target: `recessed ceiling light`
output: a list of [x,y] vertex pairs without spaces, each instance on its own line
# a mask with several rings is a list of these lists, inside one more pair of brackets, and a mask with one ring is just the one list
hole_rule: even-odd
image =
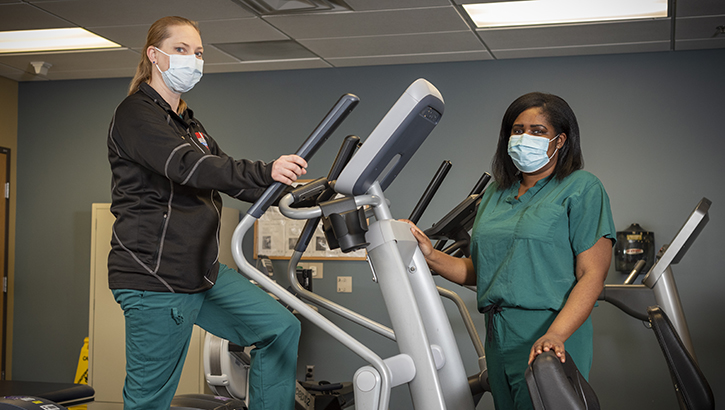
[[657,18],[667,17],[668,0],[525,0],[474,4],[463,4],[464,8],[478,28],[493,27],[554,24],[634,19]]
[[0,53],[45,52],[67,50],[118,48],[122,46],[81,28],[62,28],[59,29],[25,30],[0,32]]

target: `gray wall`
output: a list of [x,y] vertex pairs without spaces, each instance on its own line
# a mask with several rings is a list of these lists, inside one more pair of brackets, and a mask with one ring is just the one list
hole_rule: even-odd
[[[703,195],[713,201],[711,221],[683,261],[674,268],[699,360],[721,404],[725,402],[725,377],[717,369],[725,365],[723,314],[718,303],[725,288],[719,232],[725,230],[724,156],[725,50],[556,58],[209,75],[185,98],[228,154],[253,159],[270,159],[295,150],[343,92],[359,95],[361,104],[311,163],[308,177],[324,176],[343,136],[351,133],[365,138],[409,83],[422,76],[437,86],[447,102],[443,120],[387,192],[395,216],[406,218],[441,161],[449,158],[455,166],[420,223],[427,227],[465,196],[482,172],[489,169],[501,116],[511,100],[534,89],[559,94],[572,105],[580,121],[586,169],[598,176],[609,190],[616,226],[620,231],[635,221],[655,233],[658,247],[669,241]],[[113,109],[125,95],[128,79],[20,83],[18,157],[18,197],[13,376],[19,380],[71,381],[83,338],[87,336],[91,202],[109,202],[110,174],[106,159],[106,133]],[[677,405],[663,359],[651,331],[608,304],[595,308],[595,364],[590,378],[605,408],[677,409]],[[320,293],[389,324],[366,262],[324,262],[325,278],[314,283]],[[315,364],[318,379],[349,380],[361,361],[304,322],[298,374],[302,377],[305,364]],[[392,343],[344,323],[343,327],[387,356],[397,353]],[[475,358],[460,324],[455,324],[470,372],[476,368]],[[353,275],[353,294],[334,293],[336,275]],[[391,408],[410,409],[404,389],[396,389]],[[464,292],[467,302],[482,328],[472,292]],[[611,269],[608,283],[619,283],[624,277]],[[226,199],[225,205],[245,209],[245,205]],[[276,262],[277,272],[285,272],[285,265]]]

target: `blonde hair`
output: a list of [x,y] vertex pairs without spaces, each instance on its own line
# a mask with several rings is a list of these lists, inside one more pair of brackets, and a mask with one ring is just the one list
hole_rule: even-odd
[[[163,41],[171,36],[170,28],[174,26],[185,25],[189,25],[193,27],[200,33],[199,27],[197,22],[178,16],[168,16],[160,19],[153,23],[149,29],[145,46],[144,46],[141,58],[135,74],[130,84],[128,95],[135,93],[138,89],[141,83],[150,81],[152,73],[153,66],[147,55],[148,48],[152,46],[159,47]],[[186,103],[181,99],[177,111],[178,113],[182,113],[187,107]]]

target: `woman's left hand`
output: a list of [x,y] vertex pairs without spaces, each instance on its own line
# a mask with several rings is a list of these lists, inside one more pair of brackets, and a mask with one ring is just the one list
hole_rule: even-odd
[[553,350],[556,355],[564,364],[565,360],[565,354],[564,341],[558,335],[547,333],[535,342],[531,349],[528,364],[530,365],[539,354]]
[[307,162],[302,157],[292,154],[294,155],[283,155],[273,162],[272,167],[272,178],[276,181],[289,185],[293,182],[297,180],[298,177],[306,173]]

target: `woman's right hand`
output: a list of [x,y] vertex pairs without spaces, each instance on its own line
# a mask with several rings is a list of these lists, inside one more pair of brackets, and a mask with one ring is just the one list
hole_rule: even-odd
[[307,162],[302,157],[292,154],[294,155],[282,155],[272,163],[272,178],[276,181],[284,184],[289,185],[296,181],[298,177],[306,173]]
[[430,257],[434,251],[434,248],[431,241],[412,221],[405,219],[400,219],[401,222],[407,222],[411,227],[411,231],[416,239],[418,243],[420,249],[426,259]]
[[435,249],[432,244],[430,239],[411,221],[402,218],[400,222],[407,222],[410,226],[411,231],[418,243],[418,245],[430,269],[434,272],[455,283],[463,285],[476,285],[476,274],[471,258],[459,258],[448,255],[441,251]]

